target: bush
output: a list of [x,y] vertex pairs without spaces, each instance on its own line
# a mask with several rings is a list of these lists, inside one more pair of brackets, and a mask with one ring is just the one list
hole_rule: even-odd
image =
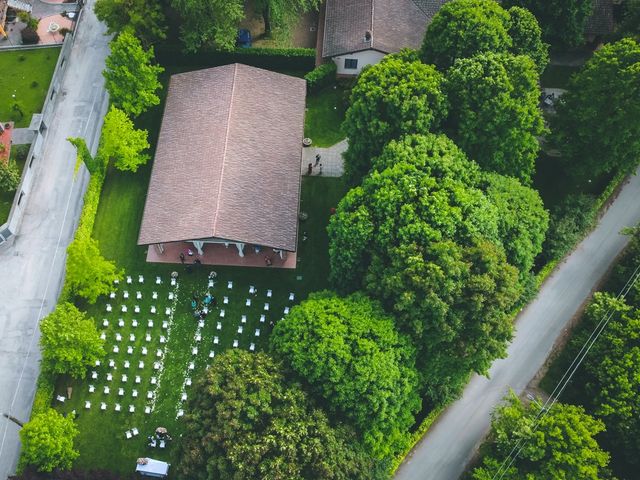
[[331,62],[320,65],[310,72],[305,75],[305,79],[307,83],[307,89],[308,93],[313,93],[318,91],[334,82],[337,70],[336,64],[332,61]]
[[544,263],[561,258],[574,248],[577,243],[583,238],[589,229],[593,227],[597,216],[596,201],[593,197],[585,194],[570,195],[552,211],[548,233],[543,248],[542,256]]
[[272,70],[284,69],[288,70],[309,71],[315,67],[315,50],[302,48],[238,48],[229,52],[210,50],[204,50],[191,54],[185,54],[181,48],[175,45],[159,45],[155,47],[156,58],[159,63],[166,66],[175,65],[183,65],[205,67],[211,67],[235,63],[241,63],[252,66]]
[[23,11],[19,11],[18,14],[18,18],[19,18],[21,22],[25,23],[27,27],[33,29],[33,30],[37,30],[39,20],[32,16],[29,12]]
[[5,164],[4,162],[0,161],[0,191],[7,192],[12,192],[16,190],[20,182],[21,173],[16,163],[11,161],[10,161]]
[[23,44],[28,45],[37,44],[40,39],[35,29],[28,26],[21,31],[22,41]]

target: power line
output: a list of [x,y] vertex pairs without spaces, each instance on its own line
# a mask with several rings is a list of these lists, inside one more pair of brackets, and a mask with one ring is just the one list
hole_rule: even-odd
[[[539,411],[535,418],[535,423],[532,428],[532,432],[536,431],[541,421],[555,404],[597,340],[608,324],[614,313],[614,309],[610,308],[600,320],[573,360],[569,367],[568,367],[545,403],[541,406]],[[492,478],[492,480],[502,480],[502,479],[522,450],[528,439],[520,439],[502,462],[499,469]],[[616,297],[616,301],[620,299],[624,300],[629,292],[633,287],[640,277],[640,263],[629,278]]]

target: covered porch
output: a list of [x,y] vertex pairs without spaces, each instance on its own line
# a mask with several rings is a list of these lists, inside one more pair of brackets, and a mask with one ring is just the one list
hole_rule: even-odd
[[[207,243],[191,242],[177,242],[149,245],[146,260],[148,262],[181,264],[180,253],[185,255],[185,264],[193,264],[197,258],[203,265],[213,265],[295,269],[297,262],[296,252],[282,252],[282,256],[276,251],[269,247],[259,247],[261,251],[257,252],[254,245],[230,243]],[[188,256],[189,248],[193,252],[193,256]],[[267,264],[266,258],[270,259],[271,265]]]

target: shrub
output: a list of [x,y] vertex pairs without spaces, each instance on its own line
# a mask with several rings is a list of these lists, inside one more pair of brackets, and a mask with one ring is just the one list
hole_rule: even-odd
[[37,44],[40,39],[38,34],[35,29],[28,26],[21,31],[22,41],[23,44],[28,45]]
[[15,162],[10,161],[5,164],[4,162],[0,161],[0,191],[7,192],[12,192],[16,190],[20,182],[21,173],[18,167]]
[[36,88],[40,85],[39,84],[38,82],[34,80],[31,84],[31,88]]
[[575,247],[586,233],[594,224],[597,215],[596,200],[591,196],[583,194],[570,195],[552,211],[548,233],[543,248],[542,256],[545,263],[552,260],[561,258]]
[[34,17],[28,12],[23,11],[19,11],[18,13],[18,17],[22,22],[26,24],[27,27],[33,29],[33,30],[37,30],[39,20]]
[[308,93],[316,92],[329,85],[335,81],[337,66],[332,60],[331,62],[320,65],[310,72],[305,75],[305,79],[307,83],[307,87]]

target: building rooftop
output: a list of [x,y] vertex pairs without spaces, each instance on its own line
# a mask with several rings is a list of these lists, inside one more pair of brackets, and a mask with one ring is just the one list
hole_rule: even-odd
[[300,168],[304,122],[306,82],[302,79],[240,64],[223,66],[174,75],[171,78],[138,241],[140,245],[211,238],[261,245],[291,251],[296,250],[300,183]]

